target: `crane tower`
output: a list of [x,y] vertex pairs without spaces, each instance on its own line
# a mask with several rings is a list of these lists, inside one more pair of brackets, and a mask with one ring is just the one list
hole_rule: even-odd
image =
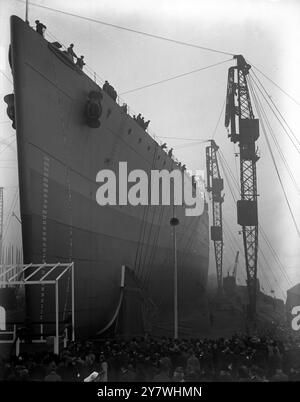
[[247,284],[249,296],[248,316],[252,321],[255,317],[256,309],[257,281],[258,237],[257,181],[256,168],[256,163],[259,159],[256,147],[256,142],[259,136],[259,120],[254,117],[247,81],[247,76],[251,67],[245,60],[243,56],[238,55],[233,57],[237,60],[237,65],[229,68],[228,75],[227,96],[225,118],[225,125],[229,130],[229,138],[234,143],[238,143],[240,158],[240,193],[241,199],[237,201],[237,218],[238,224],[242,226],[243,241],[247,276]]
[[223,189],[223,180],[220,175],[220,171],[218,163],[217,154],[218,147],[214,140],[210,140],[211,145],[206,148],[206,160],[207,182],[207,191],[212,194],[212,206],[213,224],[211,227],[211,239],[214,243],[214,247],[217,277],[218,291],[221,292],[222,288],[222,284],[223,246],[223,237],[222,214],[222,204],[224,200],[224,197],[221,193]]

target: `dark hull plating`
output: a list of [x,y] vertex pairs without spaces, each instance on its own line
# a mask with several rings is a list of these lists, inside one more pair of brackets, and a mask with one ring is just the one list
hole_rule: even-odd
[[[25,263],[46,261],[51,262],[75,261],[76,333],[91,335],[105,327],[115,312],[120,296],[121,265],[126,265],[134,271],[136,276],[147,288],[147,293],[156,306],[158,315],[171,313],[173,300],[173,246],[172,233],[169,221],[173,214],[173,207],[111,206],[100,207],[96,202],[96,174],[101,168],[117,169],[119,161],[128,161],[128,169],[171,169],[174,163],[160,148],[156,142],[146,133],[110,98],[103,92],[101,125],[98,129],[89,129],[84,118],[84,108],[89,92],[100,88],[79,69],[73,68],[52,50],[50,44],[17,17],[12,17],[12,66],[14,82],[23,244]],[[185,217],[184,207],[176,207],[176,214],[180,221],[178,228],[179,321],[185,310],[200,308],[201,300],[206,283],[208,266],[208,215],[206,207],[200,217]],[[27,312],[33,320],[53,318],[54,304],[53,295],[48,288],[42,290],[37,287],[27,290]],[[68,279],[61,283],[61,321],[68,307]]]

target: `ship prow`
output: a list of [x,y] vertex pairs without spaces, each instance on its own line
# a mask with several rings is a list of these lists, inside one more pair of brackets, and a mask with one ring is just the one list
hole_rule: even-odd
[[[49,42],[17,16],[11,16],[11,44],[10,59],[14,83],[13,113],[17,134],[18,163],[24,263],[38,263],[75,262],[75,320],[77,333],[82,336],[89,336],[101,332],[110,323],[122,333],[120,316],[113,320],[120,302],[122,275],[122,267],[127,267],[140,292],[147,294],[147,300],[154,304],[157,317],[172,316],[173,304],[174,249],[170,221],[174,214],[174,206],[146,205],[112,205],[100,206],[96,201],[97,184],[96,177],[101,169],[110,169],[116,172],[120,162],[127,162],[128,170],[141,169],[149,175],[152,169],[166,169],[170,171],[176,167],[177,162],[165,152],[158,142],[138,124],[122,106],[118,98],[114,99],[101,86],[86,75],[57,44]],[[186,216],[184,205],[176,207],[176,216],[180,222],[176,229],[177,237],[179,323],[186,327],[186,312],[202,311],[208,268],[208,212],[203,201],[203,212],[197,216]],[[33,321],[52,321],[55,313],[53,295],[47,287],[27,289],[26,310]],[[61,283],[60,318],[61,327],[70,312],[70,278],[66,277]],[[126,314],[126,333],[145,332],[145,317],[141,314]],[[86,110],[93,91],[99,94],[99,114],[93,117],[99,124],[92,125],[87,118]],[[191,324],[189,332],[191,336],[197,335],[199,328]]]

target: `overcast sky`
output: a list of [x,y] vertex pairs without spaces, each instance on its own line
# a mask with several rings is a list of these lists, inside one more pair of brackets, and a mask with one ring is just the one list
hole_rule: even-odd
[[[300,112],[300,80],[299,76],[300,58],[299,48],[300,38],[300,5],[299,1],[243,0],[102,0],[36,0],[31,4],[37,4],[121,26],[207,47],[234,54],[242,54],[296,100],[297,104],[256,71],[271,98],[299,140]],[[121,93],[174,76],[230,59],[228,55],[203,50],[156,39],[40,8],[30,5],[29,10],[29,20],[32,25],[38,17],[47,27],[49,32],[66,45],[74,42],[76,54],[84,55],[87,63],[101,77],[108,80]],[[215,67],[122,96],[134,110],[151,120],[150,126],[153,131],[175,149],[175,155],[191,169],[205,169],[205,145],[190,145],[188,139],[202,140],[212,138],[225,98],[228,66],[235,64],[233,60]],[[288,209],[262,131],[258,142],[261,158],[258,163],[259,220],[284,266],[292,284],[300,283],[300,242]],[[16,193],[17,177],[14,132],[10,127],[3,102],[0,102],[0,183],[5,189],[5,221],[8,221],[8,211]],[[11,79],[7,56],[9,41],[9,16],[14,14],[24,18],[25,6],[18,0],[0,0],[1,25],[0,30],[0,70],[1,98],[12,91],[12,86],[4,75]],[[260,255],[259,275],[263,287],[268,293],[273,288],[281,298],[289,285],[260,235],[259,244],[269,262],[269,268]],[[287,136],[270,111],[266,108],[274,133],[300,187],[299,171],[300,167],[299,156]],[[271,140],[274,155],[293,211],[300,226],[300,198]],[[223,113],[214,137],[232,170],[236,174],[234,147],[227,137]],[[225,183],[224,216],[236,240],[241,244],[240,228],[236,223],[236,208],[228,188]],[[232,268],[236,247],[225,233],[224,272]],[[21,226],[14,217],[6,234],[6,243],[12,239],[9,233],[16,233]],[[241,255],[238,276],[240,283],[244,283],[245,273],[244,259]],[[215,271],[214,259],[210,258],[210,273]],[[166,139],[162,137],[178,137],[183,139]]]

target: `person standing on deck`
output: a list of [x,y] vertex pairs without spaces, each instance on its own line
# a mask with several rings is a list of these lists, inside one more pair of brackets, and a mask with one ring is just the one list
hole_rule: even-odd
[[84,56],[79,57],[81,58],[77,58],[77,62],[76,64],[82,71],[84,64],[85,66],[85,62],[83,60]]
[[44,36],[45,30],[46,30],[46,26],[43,24],[38,20],[35,21],[36,25],[36,32],[40,34],[42,36]]
[[70,44],[70,45],[67,49],[68,56],[69,54],[71,58],[74,63],[74,58],[78,59],[78,58],[73,49],[74,45],[75,44]]

